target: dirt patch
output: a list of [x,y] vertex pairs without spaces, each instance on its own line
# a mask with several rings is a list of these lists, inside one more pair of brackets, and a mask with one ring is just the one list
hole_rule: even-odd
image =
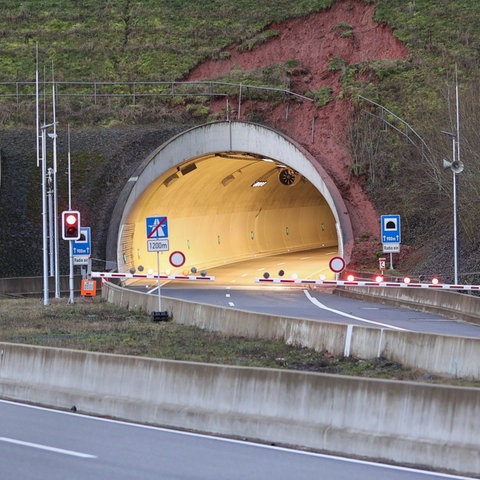
[[[293,60],[302,67],[292,73],[290,90],[300,94],[329,86],[335,100],[322,108],[317,108],[309,101],[264,107],[261,113],[267,124],[283,132],[310,152],[331,177],[342,194],[350,216],[355,238],[367,232],[379,237],[379,215],[358,182],[350,173],[351,161],[346,139],[353,106],[349,99],[340,99],[342,69],[332,70],[329,66],[333,58],[341,58],[345,65],[388,59],[405,59],[408,54],[407,48],[395,38],[390,28],[373,20],[374,5],[358,1],[341,0],[325,11],[267,26],[265,30],[278,30],[278,35],[248,51],[239,52],[238,45],[232,45],[224,52],[223,59],[206,61],[191,71],[187,80],[213,80],[223,77],[237,67],[248,71]],[[215,112],[225,107],[223,99],[213,104]],[[241,112],[240,119],[248,120]]]

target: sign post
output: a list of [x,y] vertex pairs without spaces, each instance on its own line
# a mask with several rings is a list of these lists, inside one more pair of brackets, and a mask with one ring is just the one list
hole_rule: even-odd
[[400,252],[401,234],[401,224],[400,215],[381,215],[381,236],[383,247],[383,253],[390,253],[390,269],[393,270],[393,252]]
[[168,220],[166,216],[146,217],[146,219],[147,250],[150,252],[156,252],[157,256],[157,267],[158,281],[157,285],[158,295],[158,312],[153,312],[152,317],[154,320],[159,319],[168,319],[168,312],[162,312],[161,305],[161,293],[160,270],[160,262],[159,253],[162,251],[169,251],[168,228]]

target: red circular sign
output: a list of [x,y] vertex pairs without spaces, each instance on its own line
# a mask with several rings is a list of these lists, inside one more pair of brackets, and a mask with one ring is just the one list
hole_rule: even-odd
[[338,256],[334,257],[330,260],[329,265],[330,269],[335,273],[339,273],[343,271],[344,270],[346,265],[345,260],[341,257]]
[[173,251],[169,257],[169,260],[172,266],[176,267],[180,267],[184,265],[186,258],[183,252],[179,251]]

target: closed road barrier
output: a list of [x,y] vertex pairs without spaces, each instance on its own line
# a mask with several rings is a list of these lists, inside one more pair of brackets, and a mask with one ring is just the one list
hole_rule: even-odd
[[92,278],[100,278],[105,279],[112,278],[129,279],[133,278],[144,279],[157,279],[180,280],[187,280],[214,281],[216,276],[200,275],[185,275],[147,274],[129,273],[107,272],[92,272],[91,275]]
[[418,289],[446,290],[465,291],[480,291],[480,285],[458,285],[434,283],[420,283],[400,282],[366,281],[332,280],[296,279],[271,278],[256,278],[255,282],[260,283],[273,284],[271,283],[289,284],[310,285],[352,287],[380,287],[395,288]]

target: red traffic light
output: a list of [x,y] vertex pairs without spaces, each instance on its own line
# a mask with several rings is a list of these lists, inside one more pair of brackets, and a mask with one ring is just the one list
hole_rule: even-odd
[[80,227],[80,212],[76,211],[62,211],[62,238],[65,240],[78,240],[81,234]]

